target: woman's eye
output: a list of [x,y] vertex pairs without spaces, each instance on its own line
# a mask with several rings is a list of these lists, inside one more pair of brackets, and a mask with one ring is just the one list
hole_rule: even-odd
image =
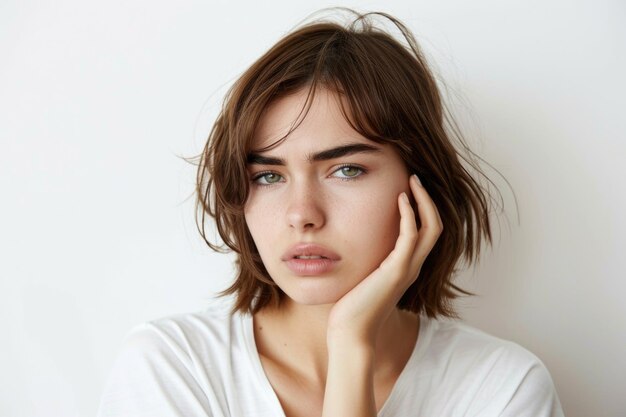
[[335,173],[339,174],[338,177],[344,179],[349,179],[357,177],[363,174],[364,173],[364,169],[352,165],[348,165],[342,167],[335,171]]
[[258,175],[253,178],[253,182],[254,182],[261,185],[269,185],[277,183],[281,181],[282,177],[278,174],[269,172],[270,173],[263,173]]

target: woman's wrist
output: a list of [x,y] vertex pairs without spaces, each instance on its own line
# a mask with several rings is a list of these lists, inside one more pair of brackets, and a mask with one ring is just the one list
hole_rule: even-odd
[[375,357],[375,346],[362,339],[340,337],[329,339],[327,345],[329,358],[329,362],[335,359],[359,363],[364,363],[373,362]]
[[334,339],[329,345],[329,359],[323,410],[323,417],[329,416],[360,417],[375,417],[376,411],[373,377],[374,373],[374,348],[364,343],[349,343],[347,339]]
[[363,332],[359,332],[352,328],[345,328],[341,329],[328,329],[326,339],[328,351],[337,350],[357,350],[364,353],[375,350],[376,339],[374,335],[369,335]]

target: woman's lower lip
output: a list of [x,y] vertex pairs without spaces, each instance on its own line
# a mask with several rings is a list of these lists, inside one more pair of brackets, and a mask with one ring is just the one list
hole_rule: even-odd
[[302,276],[311,276],[320,275],[331,271],[335,266],[338,261],[326,258],[306,259],[293,258],[289,260],[285,261],[289,269],[297,275]]

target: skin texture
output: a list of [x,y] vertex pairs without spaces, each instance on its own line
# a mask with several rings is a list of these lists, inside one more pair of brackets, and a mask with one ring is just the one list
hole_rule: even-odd
[[[373,143],[353,130],[341,114],[337,96],[323,89],[318,91],[307,116],[299,127],[278,146],[258,155],[281,160],[281,164],[250,163],[251,190],[245,209],[247,224],[269,274],[288,297],[280,309],[265,309],[255,315],[255,338],[264,368],[288,416],[320,415],[329,416],[374,416],[381,407],[416,343],[418,317],[395,309],[397,301],[418,275],[422,264],[442,231],[442,224],[433,202],[415,177],[410,177],[402,160],[391,146]],[[267,108],[255,136],[255,150],[271,144],[284,135],[295,121],[306,98],[306,89],[279,99]],[[284,257],[286,251],[297,243],[316,243],[339,255],[330,271],[314,276],[299,276],[287,267]],[[375,149],[330,159],[311,160],[311,155],[339,146],[365,144]],[[415,216],[407,195],[416,200],[422,227],[417,231]]]

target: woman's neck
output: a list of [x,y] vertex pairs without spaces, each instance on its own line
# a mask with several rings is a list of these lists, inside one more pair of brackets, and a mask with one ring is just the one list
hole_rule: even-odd
[[[308,306],[296,304],[289,299],[278,308],[265,308],[254,316],[254,330],[258,353],[265,359],[272,361],[275,365],[286,369],[323,386],[326,379],[328,359],[328,353],[326,341],[326,333],[328,318],[334,304]],[[400,374],[414,348],[418,333],[419,317],[412,313],[395,309],[388,318],[380,333],[376,346],[375,359],[375,373],[383,377]]]

